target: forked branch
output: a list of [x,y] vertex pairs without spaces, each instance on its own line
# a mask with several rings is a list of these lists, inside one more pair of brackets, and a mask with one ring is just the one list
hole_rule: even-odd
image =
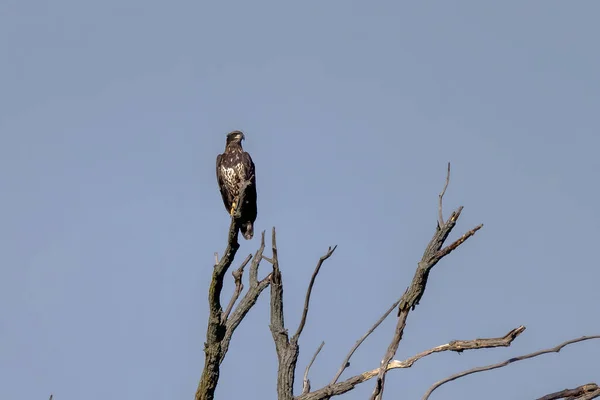
[[242,263],[238,269],[232,272],[233,278],[234,278],[235,288],[229,303],[222,317],[222,322],[226,321],[232,309],[239,297],[244,287],[242,281],[243,272],[245,267],[252,258],[252,254],[249,254],[246,258]]
[[[466,233],[460,238],[444,248],[443,247],[447,238],[455,226],[461,214],[463,207],[461,206],[451,214],[447,221],[438,221],[437,229],[425,250],[421,260],[418,264],[416,271],[411,284],[404,293],[400,301],[398,313],[398,320],[393,337],[381,362],[376,384],[371,396],[371,400],[381,400],[382,398],[388,363],[392,360],[399,346],[405,328],[408,315],[418,304],[424,293],[429,275],[430,271],[442,258],[446,256],[462,244],[483,226],[482,224],[477,226]],[[449,172],[448,172],[445,185],[439,197],[439,218],[442,214],[442,202],[449,180]]]
[[233,334],[237,327],[250,310],[256,303],[258,298],[264,289],[269,285],[271,274],[259,281],[258,278],[258,270],[262,257],[265,246],[265,232],[263,231],[261,235],[261,244],[259,248],[256,252],[252,260],[249,273],[249,289],[227,319],[226,324],[225,334],[221,345],[223,349],[223,355],[220,362],[222,362],[227,351]]
[[293,393],[293,388],[295,373],[299,352],[298,339],[305,325],[307,316],[312,288],[317,275],[324,261],[328,259],[333,253],[336,247],[330,247],[328,251],[319,261],[312,276],[306,296],[303,312],[299,326],[295,334],[290,338],[287,330],[285,326],[283,310],[283,285],[279,262],[276,240],[276,231],[273,227],[272,236],[272,258],[262,257],[273,265],[273,271],[271,275],[271,321],[270,328],[275,344],[276,351],[278,359],[278,369],[277,386],[278,400],[291,400],[294,398]]

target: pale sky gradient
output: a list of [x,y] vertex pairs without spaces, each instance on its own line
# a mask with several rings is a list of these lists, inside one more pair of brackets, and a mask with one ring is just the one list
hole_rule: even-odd
[[[397,360],[454,339],[499,336],[522,324],[528,328],[511,348],[436,355],[387,376],[386,398],[418,399],[433,382],[459,371],[554,345],[569,338],[600,333],[599,247],[600,51],[600,3],[591,1],[413,2],[389,1],[147,1],[3,0],[0,9],[0,396],[1,400],[44,400],[53,392],[56,400],[94,400],[191,399],[204,363],[203,350],[208,307],[206,301],[214,251],[223,252],[229,221],[216,186],[214,163],[229,130],[242,129],[256,165],[259,204],[256,232],[277,227],[288,327],[297,327],[306,286],[317,259],[333,243],[340,246],[317,280],[310,315],[300,345],[299,376],[322,339],[327,343],[311,371],[313,389],[328,383],[351,346],[407,287],[436,223],[437,196],[443,184],[446,162],[453,162],[452,183],[447,193],[446,214],[459,205],[466,206],[454,237],[482,222],[483,230],[435,268],[420,306],[411,314]],[[431,399],[525,399],[599,380],[600,341],[592,341],[497,371],[471,376],[440,388]],[[268,325],[267,291],[236,333],[220,377],[217,399],[275,399],[276,356]],[[344,377],[377,367],[392,335],[395,318],[389,318],[357,353]],[[372,381],[346,395],[345,399],[365,399],[374,386]],[[259,235],[241,245],[239,260],[259,246]],[[261,265],[261,277],[268,273],[268,264]],[[233,285],[229,275],[225,299]]]

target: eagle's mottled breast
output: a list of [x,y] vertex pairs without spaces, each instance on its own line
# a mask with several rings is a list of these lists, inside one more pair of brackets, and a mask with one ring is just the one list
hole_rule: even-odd
[[242,159],[242,153],[236,151],[229,153],[225,153],[222,160],[221,169],[221,175],[227,190],[235,197],[239,195],[239,185],[246,175],[245,166]]

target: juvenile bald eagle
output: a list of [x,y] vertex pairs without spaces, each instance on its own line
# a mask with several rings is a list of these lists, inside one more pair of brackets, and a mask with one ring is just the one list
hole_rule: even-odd
[[250,240],[253,236],[253,225],[257,216],[257,198],[256,189],[255,166],[249,153],[245,153],[240,142],[245,139],[244,134],[240,131],[233,131],[227,134],[225,152],[217,156],[216,165],[216,174],[219,187],[226,210],[232,215],[235,211],[239,197],[240,184],[246,181],[250,180],[251,184],[247,187],[244,202],[241,209],[241,216],[239,220],[240,229],[245,239]]

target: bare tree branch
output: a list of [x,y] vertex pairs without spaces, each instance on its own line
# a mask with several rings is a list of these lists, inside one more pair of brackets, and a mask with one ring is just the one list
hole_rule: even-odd
[[[502,347],[509,347],[516,338],[526,329],[523,325],[508,332],[505,336],[497,338],[488,338],[468,340],[456,340],[443,345],[438,346],[422,352],[403,361],[393,360],[386,366],[386,370],[405,368],[410,368],[417,361],[432,354],[447,351],[454,351],[459,353],[468,350]],[[323,400],[335,396],[343,394],[353,389],[359,384],[378,376],[380,368],[377,368],[352,377],[344,381],[329,385],[321,389],[305,394],[299,396],[294,400]]]
[[446,181],[442,191],[441,191],[439,195],[438,210],[438,230],[442,226],[444,225],[443,210],[443,198],[449,184],[450,176],[450,162],[448,162],[447,168],[447,172]]
[[232,217],[228,234],[227,247],[221,259],[214,267],[208,295],[209,309],[209,314],[205,346],[204,350],[205,354],[205,364],[195,397],[196,400],[213,400],[220,373],[220,363],[224,355],[223,349],[221,345],[226,329],[222,317],[223,312],[221,304],[220,295],[222,290],[224,277],[232,263],[239,247],[238,238],[238,234],[239,230],[238,221],[241,215],[241,207],[246,194],[246,190],[251,183],[250,181],[246,181],[240,187],[240,196],[237,207]]
[[248,263],[252,257],[252,254],[249,254],[236,271],[235,269],[232,273],[234,280],[235,284],[235,288],[229,303],[222,317],[222,322],[226,321],[235,303],[238,299],[244,287],[242,281],[243,272],[245,267]]
[[277,386],[278,400],[293,400],[293,388],[295,373],[295,369],[299,352],[297,342],[289,340],[288,332],[285,327],[283,308],[283,287],[281,273],[279,265],[276,241],[276,232],[274,227],[272,233],[272,261],[273,271],[271,277],[271,320],[270,329],[275,343],[276,351],[278,358],[278,369]]
[[536,400],[557,400],[561,399],[574,400],[586,400],[593,399],[600,396],[600,388],[597,384],[593,383],[588,383],[590,384],[583,385],[573,389],[565,389],[561,391],[549,394]]
[[[398,316],[398,320],[393,337],[381,362],[376,384],[371,396],[370,400],[381,400],[385,383],[386,367],[395,355],[401,341],[409,312],[415,308],[424,294],[430,271],[441,259],[457,248],[482,227],[483,225],[478,226],[469,231],[449,246],[442,248],[447,238],[452,231],[461,214],[463,207],[461,206],[451,214],[449,218],[445,223],[438,221],[438,226],[434,235],[425,250],[421,260],[418,264],[416,271],[411,284],[407,289],[400,300]],[[445,193],[446,187],[449,180],[449,175],[447,175],[447,181],[443,190],[440,194],[440,203],[439,208],[441,211],[442,206],[441,202]]]
[[369,335],[375,331],[375,330],[388,316],[399,304],[400,300],[398,300],[391,305],[391,306],[380,318],[355,344],[347,355],[333,379],[330,384],[335,384],[338,380],[346,368],[350,367],[350,359],[354,353],[362,343],[366,340]]
[[227,351],[233,334],[235,330],[249,311],[256,303],[259,296],[262,292],[270,283],[271,274],[258,282],[258,268],[262,259],[262,254],[265,247],[265,232],[263,231],[261,235],[261,244],[259,248],[256,252],[252,260],[249,273],[249,288],[245,295],[227,320],[225,334],[222,342],[223,356],[220,362],[222,362]]
[[296,332],[293,336],[293,339],[298,340],[304,328],[306,322],[313,285],[323,263],[326,260],[333,255],[334,251],[336,250],[337,246],[329,247],[329,248],[326,254],[320,258],[316,266],[307,289],[303,311],[300,323]]
[[554,347],[538,351],[521,356],[511,358],[502,362],[485,366],[473,368],[456,374],[437,382],[429,388],[421,400],[428,400],[432,392],[444,384],[465,376],[480,372],[492,370],[507,366],[512,363],[536,357],[544,354],[553,353],[557,353],[566,346],[576,343],[593,339],[600,339],[600,335],[594,336],[584,336],[579,338],[566,341]]
[[470,350],[488,348],[509,347],[518,336],[526,330],[525,326],[520,326],[508,332],[505,336],[496,338],[481,338],[470,340],[455,340],[443,345],[438,346],[422,352],[401,362],[393,361],[390,364],[395,365],[399,368],[409,368],[417,361],[431,354],[446,351],[453,351],[459,353],[461,353],[466,350]]
[[224,351],[220,362],[223,361],[230,344],[233,333],[237,327],[245,317],[251,308],[255,305],[258,298],[263,291],[269,286],[271,278],[271,274],[270,274],[255,285],[252,285],[240,302],[229,318],[226,323],[226,331],[223,340],[222,346]]
[[311,360],[307,366],[305,370],[303,381],[303,387],[302,394],[307,394],[310,390],[310,381],[308,377],[309,372],[312,365],[323,347],[325,343],[323,340],[318,348],[314,354]]

